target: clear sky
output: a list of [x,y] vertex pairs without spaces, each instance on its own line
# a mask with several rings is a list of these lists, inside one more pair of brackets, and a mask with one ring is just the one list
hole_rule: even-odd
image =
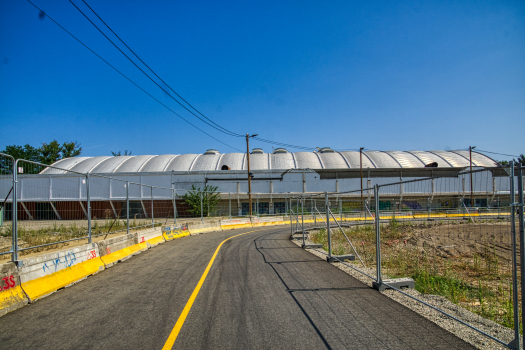
[[[465,149],[472,145],[479,149],[508,154],[525,154],[525,1],[216,1],[119,1],[85,0],[108,25],[176,92],[214,122],[238,134],[257,133],[262,138],[311,148],[327,146],[340,150],[354,149],[401,150]],[[39,19],[39,11],[25,0],[0,0],[0,86],[1,150],[7,145],[28,143],[34,146],[53,140],[81,142],[84,156],[111,155],[111,151],[131,150],[134,155],[200,153],[212,147],[224,153],[247,149],[244,139],[223,134],[203,123],[186,111],[150,81],[104,38],[68,0],[32,0],[35,4],[101,56],[160,101],[209,134],[234,148],[224,145],[195,129],[141,91],[81,45],[48,18]],[[81,0],[73,1],[115,40],[111,34]],[[249,145],[271,153],[272,145],[253,140]],[[492,155],[495,159],[509,159],[502,156]]]

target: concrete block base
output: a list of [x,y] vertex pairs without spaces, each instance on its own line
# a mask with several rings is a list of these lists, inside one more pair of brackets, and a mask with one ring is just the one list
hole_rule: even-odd
[[413,279],[406,277],[404,278],[387,279],[382,282],[383,283],[373,282],[373,288],[381,292],[387,289],[391,289],[391,287],[393,287],[397,289],[405,288],[409,288],[414,289],[415,287],[415,283]]
[[304,249],[313,248],[321,248],[323,247],[322,244],[311,244],[309,245],[306,244],[302,245],[303,250]]
[[327,257],[327,261],[330,263],[342,261],[346,260],[355,261],[355,255],[351,254],[346,254],[348,255],[334,255],[331,257]]

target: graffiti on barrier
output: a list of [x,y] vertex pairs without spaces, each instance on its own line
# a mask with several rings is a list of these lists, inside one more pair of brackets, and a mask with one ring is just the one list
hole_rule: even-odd
[[67,252],[61,259],[60,254],[61,253],[57,253],[57,257],[55,259],[51,260],[51,262],[53,266],[51,267],[48,266],[45,262],[43,266],[43,271],[46,272],[46,268],[50,272],[56,272],[62,264],[67,268],[73,265],[77,259],[74,253],[72,252]]

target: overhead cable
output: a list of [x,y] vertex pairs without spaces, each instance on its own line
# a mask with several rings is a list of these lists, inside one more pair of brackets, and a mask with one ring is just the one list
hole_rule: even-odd
[[170,108],[161,102],[137,84],[125,75],[99,55],[71,33],[52,18],[46,13],[37,6],[30,0],[26,0],[58,26],[86,48],[119,74],[153,99],[171,112],[184,121],[195,128],[211,138],[229,147],[238,151],[243,152],[243,151],[239,149],[229,145],[223,142],[204,131],[181,116]]

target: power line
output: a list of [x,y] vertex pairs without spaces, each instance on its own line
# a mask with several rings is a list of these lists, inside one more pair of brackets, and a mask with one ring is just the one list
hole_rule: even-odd
[[243,151],[227,144],[212,136],[187,120],[161,102],[137,84],[129,78],[108,62],[85,44],[57,22],[32,2],[30,0],[26,0],[33,6],[42,13],[73,38],[95,55],[110,67],[150,97],[187,123],[211,138],[229,147],[238,151],[243,152]]
[[231,131],[225,128],[224,128],[207,117],[199,111],[193,106],[188,102],[174,90],[145,63],[127,44],[123,41],[95,11],[85,0],[82,0],[84,3],[97,17],[119,40],[123,44],[124,44],[129,51],[146,67],[165,85],[184,102],[199,114],[213,124],[227,132],[239,137],[243,137],[243,135],[238,134]]
[[91,23],[111,44],[116,48],[139,70],[165,93],[176,102],[190,113],[208,125],[217,130],[228,135],[237,137],[241,137],[244,135],[236,134],[225,129],[226,131],[222,130],[222,129],[215,126],[204,120],[200,117],[190,110],[174,97],[159,84],[148,74],[141,68],[108,37],[88,16],[71,0],[68,1]]
[[515,157],[519,157],[521,156],[515,155],[503,154],[494,152],[486,151],[478,149],[475,149],[480,152],[487,153],[495,154],[504,156]]
[[[214,122],[198,110],[175,91],[160,77],[123,41],[86,1],[82,0],[84,3],[97,17],[119,40],[123,44],[128,48],[133,55],[146,67],[165,85],[184,102],[199,114],[214,125],[214,126],[203,120],[172,96],[162,87],[157,83],[145,72],[127,55],[97,26],[91,20],[87,15],[83,12],[70,0],[69,1],[105,38],[109,41],[131,62],[144,74],[153,82],[167,94],[189,112],[207,124],[224,133],[236,137],[245,137],[243,135],[236,133],[225,128]],[[299,149],[310,150],[315,149],[315,147],[300,146],[278,142],[260,138],[253,138],[261,142],[288,147]],[[221,131],[217,128],[223,129]]]

